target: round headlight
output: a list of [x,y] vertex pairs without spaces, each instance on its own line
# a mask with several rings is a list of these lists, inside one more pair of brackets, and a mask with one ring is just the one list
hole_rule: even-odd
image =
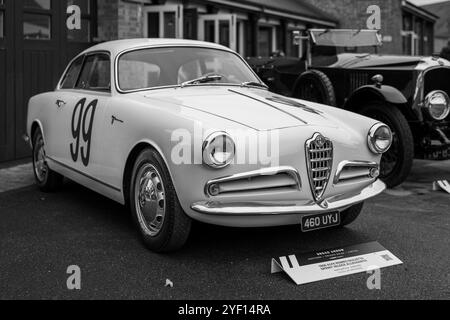
[[380,123],[376,123],[370,130],[368,136],[368,145],[370,150],[375,153],[380,154],[385,153],[390,147],[392,143],[392,133],[390,129],[387,125]]
[[425,107],[431,117],[435,120],[443,120],[449,115],[450,111],[450,100],[448,96],[445,92],[438,90],[430,92],[425,99]]
[[214,168],[223,168],[230,164],[233,160],[235,155],[235,145],[232,139],[227,133],[223,132],[215,132],[206,138],[203,144],[203,162],[207,165]]

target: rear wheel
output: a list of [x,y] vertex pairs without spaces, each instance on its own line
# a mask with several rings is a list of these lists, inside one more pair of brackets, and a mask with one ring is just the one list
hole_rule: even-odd
[[335,93],[333,86],[330,80],[327,75],[320,71],[316,70],[308,70],[300,75],[297,81],[296,88],[296,92],[294,92],[295,97],[305,100],[333,106],[336,106],[336,102]]
[[169,173],[161,156],[154,149],[144,149],[137,158],[133,168],[130,186],[129,202],[135,223],[139,230],[145,245],[151,250],[157,252],[167,252],[176,250],[182,247],[187,241],[191,226],[191,220],[184,212],[180,204]]
[[41,130],[36,130],[33,137],[32,152],[33,171],[34,173],[36,183],[41,190],[45,192],[49,192],[54,191],[60,187],[61,187],[63,180],[63,176],[50,169],[48,166],[46,157],[45,144]]
[[404,182],[411,170],[414,156],[414,146],[413,137],[410,128],[406,119],[399,109],[393,105],[383,102],[372,102],[361,108],[359,113],[387,124],[391,128],[393,135],[393,140],[391,148],[382,156],[380,168],[380,177],[390,189]]

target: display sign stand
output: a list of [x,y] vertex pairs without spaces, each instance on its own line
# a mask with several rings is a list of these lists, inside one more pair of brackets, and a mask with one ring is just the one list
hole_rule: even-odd
[[343,276],[392,266],[404,263],[403,262],[377,242],[370,242],[361,244],[344,247],[323,250],[296,255],[283,256],[278,258],[273,258],[271,265],[271,273],[285,272],[297,285],[309,283]]

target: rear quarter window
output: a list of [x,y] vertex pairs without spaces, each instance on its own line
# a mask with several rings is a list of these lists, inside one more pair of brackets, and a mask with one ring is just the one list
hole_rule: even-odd
[[103,54],[94,54],[87,56],[82,67],[81,74],[76,84],[76,88],[80,89],[102,91],[109,91],[110,89],[111,70],[110,69],[110,59],[108,55],[101,53]]

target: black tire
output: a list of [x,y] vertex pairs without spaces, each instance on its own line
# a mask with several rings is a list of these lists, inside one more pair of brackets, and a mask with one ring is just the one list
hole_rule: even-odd
[[[168,170],[161,156],[153,149],[147,148],[142,151],[136,159],[131,175],[129,190],[130,192],[128,201],[134,221],[139,230],[142,239],[147,248],[155,252],[168,252],[180,249],[187,242],[191,227],[191,220],[185,213],[180,204]],[[143,184],[148,188],[142,188]],[[158,215],[158,209],[162,216]],[[137,184],[139,178],[139,187]],[[139,192],[143,190],[146,192]]]
[[414,155],[414,143],[413,136],[408,123],[406,119],[399,109],[393,105],[386,102],[371,102],[361,108],[359,112],[364,115],[380,121],[388,125],[391,129],[393,133],[393,142],[391,148],[382,157],[380,175],[380,179],[386,183],[387,187],[392,188],[404,182],[409,174],[413,163]]
[[297,98],[305,100],[319,103],[327,105],[336,106],[336,98],[334,88],[330,80],[327,75],[320,71],[316,70],[308,70],[301,74],[296,82],[294,96]]
[[36,183],[42,192],[51,192],[55,191],[61,187],[63,182],[63,176],[49,168],[47,162],[45,158],[45,144],[42,133],[39,129],[34,132],[32,143],[32,155],[33,171]]
[[360,214],[363,208],[365,202],[361,202],[361,203],[354,205],[351,207],[342,212],[341,213],[341,221],[340,226],[345,226],[350,224],[355,221]]

